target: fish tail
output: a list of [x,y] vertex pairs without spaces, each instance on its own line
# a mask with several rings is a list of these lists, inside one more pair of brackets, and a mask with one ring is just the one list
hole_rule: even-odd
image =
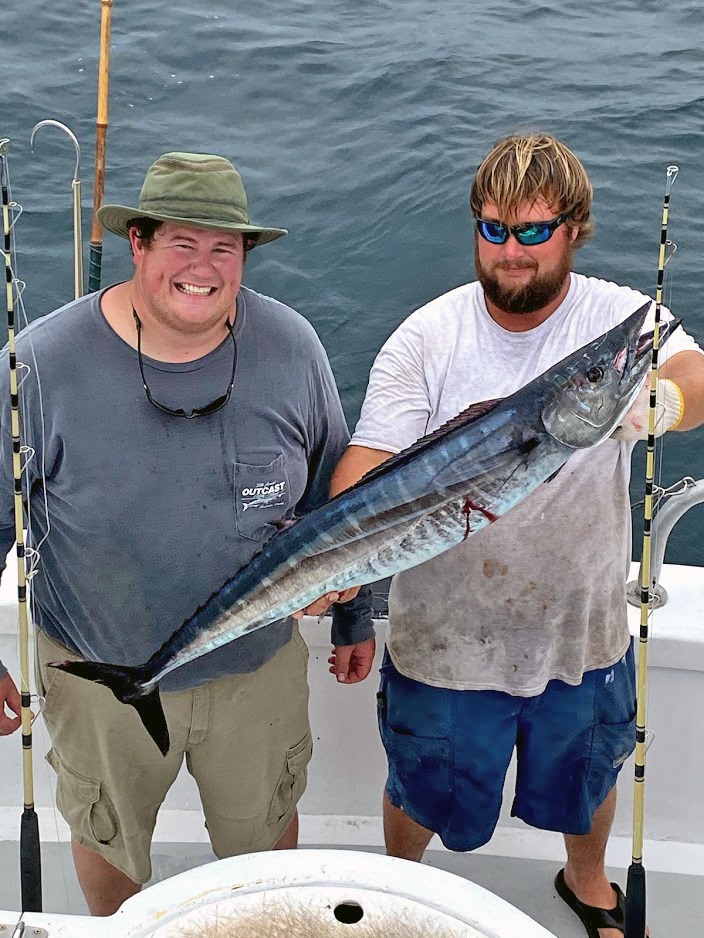
[[110,689],[118,701],[130,705],[135,708],[145,728],[164,757],[169,752],[170,742],[168,728],[157,685],[146,691],[142,684],[151,676],[147,668],[119,666],[111,664],[87,661],[70,661],[49,662],[49,666],[103,685]]

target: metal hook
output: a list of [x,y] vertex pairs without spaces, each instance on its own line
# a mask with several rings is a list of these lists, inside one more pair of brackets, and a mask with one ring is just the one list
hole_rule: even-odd
[[32,130],[30,138],[30,149],[33,154],[34,150],[34,139],[37,132],[42,126],[53,126],[57,127],[66,133],[73,142],[76,154],[76,160],[73,181],[79,182],[80,158],[80,146],[78,140],[73,132],[66,125],[59,121],[54,119],[46,119],[37,123]]
[[32,131],[30,139],[30,146],[33,152],[33,143],[36,132],[40,127],[48,125],[55,126],[64,131],[70,138],[74,144],[76,155],[76,162],[72,185],[73,205],[74,251],[74,294],[76,299],[83,295],[84,289],[83,262],[83,245],[81,229],[81,184],[79,176],[80,168],[80,146],[74,133],[63,123],[53,119],[46,119],[36,124]]

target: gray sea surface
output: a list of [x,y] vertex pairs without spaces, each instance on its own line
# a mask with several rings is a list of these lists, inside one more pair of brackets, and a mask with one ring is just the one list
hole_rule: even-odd
[[[675,162],[681,169],[672,194],[670,234],[679,247],[667,270],[665,299],[699,341],[704,343],[704,217],[701,192],[704,187],[704,12],[697,1],[619,0],[473,3],[466,0],[258,0],[257,4],[206,0],[178,5],[161,0],[115,1],[113,6],[106,200],[134,204],[148,164],[168,149],[214,152],[231,157],[243,172],[254,220],[290,229],[290,236],[253,253],[247,268],[247,284],[297,307],[315,326],[328,350],[351,426],[356,421],[373,357],[387,336],[414,308],[474,276],[468,190],[474,170],[494,141],[518,129],[545,129],[563,138],[585,162],[595,187],[596,235],[577,255],[577,270],[654,293],[665,168]],[[16,227],[19,276],[27,282],[24,298],[30,319],[43,315],[72,298],[71,181],[74,159],[70,143],[55,129],[42,130],[30,155],[29,136],[35,122],[50,117],[67,122],[82,143],[84,237],[88,242],[92,197],[100,7],[96,0],[22,0],[0,8],[0,136],[11,137],[12,195],[25,209]],[[668,485],[685,475],[704,476],[704,431],[665,437],[661,481]],[[668,561],[704,565],[703,508],[687,515],[671,537]],[[129,277],[130,259],[124,242],[106,235],[103,282]],[[643,476],[642,453],[635,459],[635,478]],[[643,488],[634,482],[634,501]]]

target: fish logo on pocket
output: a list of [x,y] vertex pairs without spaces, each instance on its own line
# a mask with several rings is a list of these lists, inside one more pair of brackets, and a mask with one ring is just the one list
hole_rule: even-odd
[[284,506],[287,504],[286,487],[286,481],[270,481],[252,486],[244,486],[240,493],[243,513],[251,508],[261,509]]

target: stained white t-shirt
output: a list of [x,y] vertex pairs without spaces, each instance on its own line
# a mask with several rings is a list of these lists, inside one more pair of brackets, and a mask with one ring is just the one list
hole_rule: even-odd
[[[538,695],[552,678],[577,686],[587,670],[609,667],[623,656],[629,644],[625,591],[631,552],[631,523],[628,486],[633,443],[608,440],[593,448],[576,452],[555,477],[494,523],[448,552],[394,577],[389,596],[389,654],[400,673],[428,684],[455,689],[498,690],[521,696]],[[504,330],[489,316],[479,282],[458,287],[414,312],[387,341],[374,362],[361,415],[350,444],[397,453],[476,402],[509,395],[565,357],[628,317],[650,298],[629,288],[573,273],[566,299],[544,323],[524,333]],[[702,349],[679,327],[661,350],[660,363],[680,351]],[[654,305],[643,331],[653,328]]]

